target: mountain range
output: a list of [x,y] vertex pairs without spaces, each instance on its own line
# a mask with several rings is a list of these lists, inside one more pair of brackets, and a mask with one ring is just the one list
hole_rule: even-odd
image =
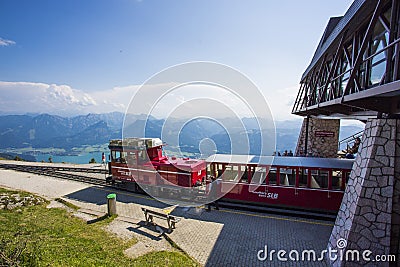
[[[256,118],[247,118],[237,119],[227,118],[217,121],[201,118],[188,121],[176,118],[165,120],[143,115],[130,115],[125,118],[123,113],[114,112],[103,114],[91,114],[72,117],[62,117],[48,114],[32,115],[8,115],[0,116],[0,152],[4,152],[10,149],[24,149],[29,155],[29,149],[48,148],[59,148],[64,150],[67,155],[74,148],[84,146],[99,145],[108,143],[110,139],[117,139],[123,137],[159,137],[167,144],[170,151],[181,151],[199,154],[205,152],[199,150],[216,150],[220,153],[228,153],[241,154],[249,152],[251,154],[270,154],[274,149],[274,139],[276,135],[276,151],[295,150],[302,120],[284,121],[275,122],[275,134],[271,123],[265,125],[271,125],[271,129],[259,130]],[[340,133],[341,139],[363,129],[353,126],[343,126]],[[266,146],[261,152],[261,138]]]
[[49,147],[70,149],[73,147],[84,145],[91,145],[108,142],[109,138],[116,138],[120,137],[120,130],[124,114],[115,112],[106,114],[90,114],[83,116],[78,116],[69,118],[46,114],[34,116],[26,115],[12,115],[0,116],[0,149],[11,148],[22,148],[26,147],[41,148]]

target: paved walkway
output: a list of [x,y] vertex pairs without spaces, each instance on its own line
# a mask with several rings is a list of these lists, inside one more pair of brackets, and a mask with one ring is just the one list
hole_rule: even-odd
[[[333,224],[328,222],[259,213],[238,211],[226,209],[216,211],[206,212],[202,209],[177,208],[171,213],[182,218],[172,233],[168,235],[178,246],[204,266],[327,266],[324,261],[314,262],[306,261],[296,262],[289,259],[289,251],[296,250],[301,254],[303,250],[315,250],[317,258],[326,247]],[[90,185],[43,176],[6,170],[0,170],[0,186],[19,189],[39,194],[51,199],[62,197],[81,208],[99,212],[106,212],[106,196],[112,192],[117,194],[117,212],[119,216],[128,218],[132,223],[125,226],[137,234],[146,235],[147,231],[142,231],[144,216],[140,208],[144,206],[153,209],[161,209],[168,206],[143,195],[138,195]],[[273,250],[285,250],[288,261],[284,262],[278,260],[276,251],[274,254],[272,263],[268,258],[261,262],[257,257],[258,252],[267,246],[268,255]],[[167,222],[155,220],[163,229],[167,227]],[[296,256],[294,251],[291,256]],[[259,254],[263,257],[264,253]]]

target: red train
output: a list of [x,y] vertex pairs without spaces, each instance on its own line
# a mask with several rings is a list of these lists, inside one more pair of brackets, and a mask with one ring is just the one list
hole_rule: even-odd
[[[166,157],[162,155],[162,141],[157,138],[128,138],[121,140],[111,140],[109,146],[111,153],[111,161],[109,165],[109,169],[112,176],[111,180],[113,183],[118,182],[138,182],[139,184],[160,185],[169,183],[185,187],[192,187],[201,185],[205,181],[206,175],[206,162],[203,160],[198,160],[186,158]],[[157,179],[156,174],[161,175],[163,179]]]
[[162,153],[162,141],[157,138],[130,138],[122,140],[110,140],[111,160],[109,168],[112,182],[124,183],[133,186],[134,190],[141,191],[140,187],[152,186],[152,189],[163,190],[171,185],[177,185],[201,192],[209,181],[208,177],[213,176],[217,178],[218,191],[224,195],[222,200],[244,204],[267,206],[273,206],[335,213],[339,209],[346,185],[354,160],[301,157],[280,157],[232,155],[215,154],[204,160],[200,160],[185,158],[165,157]]

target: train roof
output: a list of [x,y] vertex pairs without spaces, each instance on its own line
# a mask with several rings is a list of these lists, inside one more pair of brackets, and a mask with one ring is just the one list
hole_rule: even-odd
[[121,139],[117,139],[111,140],[110,139],[109,146],[118,147],[122,147],[143,148],[150,148],[160,146],[164,145],[163,144],[162,140],[158,138],[125,138]]
[[355,160],[349,159],[327,158],[303,157],[267,156],[243,155],[218,154],[214,154],[207,158],[206,162],[210,163],[214,162],[221,163],[225,163],[247,165],[269,165],[278,166],[295,167],[300,166],[314,168],[323,168],[346,169],[351,169],[353,164]]

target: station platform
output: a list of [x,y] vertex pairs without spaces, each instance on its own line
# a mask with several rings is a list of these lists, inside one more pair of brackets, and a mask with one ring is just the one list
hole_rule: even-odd
[[[207,213],[203,208],[183,208],[177,207],[170,213],[181,218],[173,232],[160,235],[157,231],[165,229],[167,225],[166,221],[154,219],[159,226],[151,231],[134,230],[152,226],[144,226],[145,217],[140,207],[144,207],[155,210],[168,208],[169,205],[157,201],[147,196],[117,190],[105,187],[89,185],[83,183],[9,170],[0,170],[0,186],[32,192],[49,199],[62,198],[86,211],[97,213],[105,213],[107,209],[106,202],[106,196],[111,193],[117,193],[117,213],[120,219],[126,221],[126,228],[134,231],[136,235],[154,233],[153,242],[165,242],[165,238],[169,239],[177,246],[203,266],[329,266],[325,260],[315,261],[302,261],[301,254],[303,250],[314,250],[317,258],[327,245],[333,226],[331,222],[262,213],[221,208]],[[300,261],[289,260],[289,252],[294,250],[300,252]],[[280,249],[288,252],[284,256],[287,260],[278,260],[277,253]],[[274,250],[273,258],[259,259],[264,257],[266,246],[268,255]]]

